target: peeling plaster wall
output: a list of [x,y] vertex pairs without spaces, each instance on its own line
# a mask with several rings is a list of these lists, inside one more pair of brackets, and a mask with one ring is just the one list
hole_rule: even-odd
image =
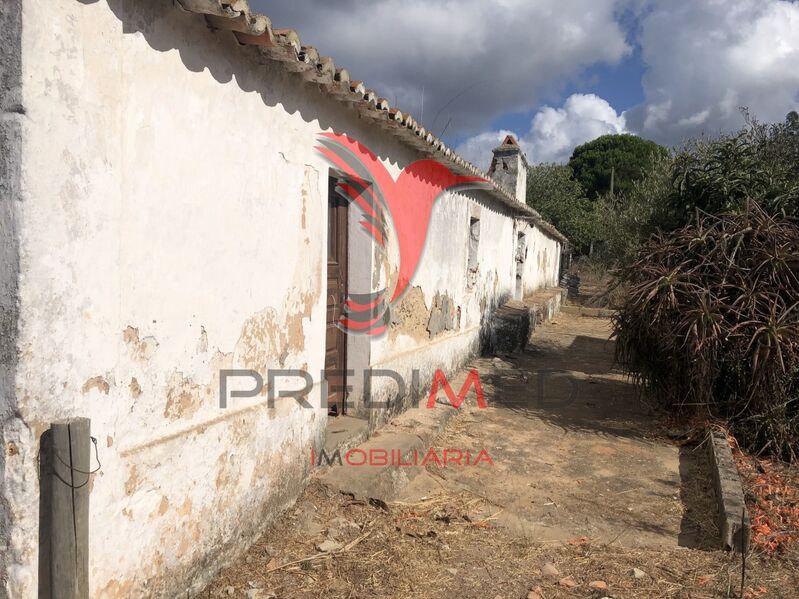
[[[37,455],[39,438],[53,420],[74,415],[91,417],[102,466],[91,482],[90,575],[92,597],[170,596],[199,589],[298,496],[308,474],[310,446],[320,444],[328,418],[321,409],[300,409],[293,399],[281,399],[270,409],[264,397],[230,400],[226,411],[218,407],[219,368],[305,368],[315,375],[309,402],[320,405],[319,373],[324,366],[327,166],[313,149],[320,131],[348,132],[376,152],[393,175],[419,156],[276,65],[263,63],[224,32],[210,33],[204,21],[161,0],[27,1],[3,2],[4,37],[19,43],[4,45],[3,64],[17,65],[17,81],[3,86],[3,175],[1,212],[2,245],[0,413],[3,419],[2,498],[3,592],[16,598],[36,596],[38,510]],[[513,292],[516,225],[507,213],[481,194],[446,194],[434,210],[426,252],[414,283],[426,311],[444,297],[458,316],[435,335],[407,332],[401,324],[382,339],[350,342],[350,366],[394,368],[404,374],[421,367],[428,384],[433,368],[456,369],[476,350],[485,315]],[[391,280],[393,255],[384,256],[351,238],[351,282],[377,289]],[[466,289],[468,219],[477,213],[481,221],[478,284]],[[377,387],[371,391],[390,396],[390,389]]]
[[[371,363],[373,367],[394,370],[410,381],[414,369],[420,370],[418,392],[428,389],[436,369],[440,368],[448,374],[459,368],[479,350],[481,332],[490,312],[514,295],[516,280],[516,245],[518,232],[526,234],[527,252],[522,279],[524,295],[528,295],[539,289],[557,286],[560,252],[560,243],[523,221],[517,221],[504,209],[491,202],[482,191],[459,194],[447,193],[434,207],[424,254],[412,283],[413,291],[407,292],[394,314],[395,323],[387,336],[373,341],[371,347]],[[369,415],[374,427],[380,425],[391,413],[407,407],[407,400],[397,397],[397,385],[387,378],[375,379],[371,388],[372,400],[381,404],[389,404],[386,413],[371,411]],[[458,326],[452,330],[436,332],[430,328],[430,313],[436,298],[445,297],[455,309]],[[480,222],[477,282],[472,286],[468,286],[468,238],[471,218],[478,218]],[[380,281],[382,287],[387,277],[383,276]],[[390,252],[390,263],[395,257]]]
[[[20,357],[2,406],[17,405],[20,434],[14,455],[6,458],[3,496],[9,505],[8,579],[4,587],[14,597],[35,597],[37,584],[37,450],[40,436],[52,420],[73,415],[90,416],[102,465],[91,486],[90,573],[92,597],[173,596],[189,587],[195,590],[297,497],[308,475],[310,447],[321,442],[327,417],[321,410],[300,409],[292,398],[278,399],[275,409],[268,409],[265,398],[230,400],[228,410],[218,408],[219,368],[307,368],[317,380],[309,402],[320,405],[319,375],[324,363],[327,166],[313,149],[319,131],[337,129],[356,135],[382,154],[410,160],[409,152],[384,141],[349,112],[275,66],[258,64],[227,34],[210,32],[203,21],[159,0],[94,2],[27,0],[22,15],[23,101],[20,210],[19,334],[8,353]],[[14,299],[4,292],[4,306]]]

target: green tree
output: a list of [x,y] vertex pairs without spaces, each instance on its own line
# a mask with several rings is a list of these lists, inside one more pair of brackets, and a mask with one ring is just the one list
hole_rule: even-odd
[[613,134],[602,136],[579,146],[575,149],[568,164],[585,191],[588,198],[593,200],[604,194],[612,191],[617,194],[625,194],[631,190],[634,182],[641,179],[654,160],[668,156],[668,150],[652,141],[628,134]]
[[588,252],[595,235],[596,222],[594,204],[587,199],[580,183],[574,179],[571,169],[567,166],[556,164],[539,164],[528,169],[527,203],[568,237],[572,247],[578,254]]
[[[627,135],[604,136],[577,148],[569,165],[541,164],[529,169],[527,202],[567,236],[577,254],[591,254],[596,263],[607,265],[620,265],[628,261],[649,236],[659,230],[669,233],[697,219],[697,210],[713,214],[736,213],[745,209],[749,201],[756,200],[767,213],[777,216],[799,216],[799,114],[791,112],[782,123],[761,124],[744,110],[746,127],[737,133],[693,140],[673,154],[654,143]],[[577,174],[577,168],[593,184],[602,172],[611,173],[610,164],[615,165],[615,193],[609,193],[609,175],[605,192],[602,187],[586,188]]]
[[595,200],[596,233],[595,256],[598,261],[607,265],[618,266],[626,263],[633,259],[644,242],[659,229],[672,229],[672,219],[670,204],[673,193],[672,181],[673,159],[669,157],[661,157],[654,160],[641,179],[634,182],[631,189],[625,194],[606,194]]

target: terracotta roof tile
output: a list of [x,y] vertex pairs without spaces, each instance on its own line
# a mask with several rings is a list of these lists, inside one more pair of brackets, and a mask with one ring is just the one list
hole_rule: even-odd
[[[564,242],[566,238],[534,210],[517,200],[511,191],[493,180],[490,176],[459,156],[442,141],[429,132],[409,114],[391,106],[385,98],[381,98],[372,90],[366,88],[361,81],[351,79],[347,70],[336,66],[332,58],[321,56],[313,46],[303,46],[296,31],[289,29],[274,29],[268,16],[253,13],[247,0],[176,0],[185,11],[204,15],[210,28],[231,31],[240,44],[256,46],[266,58],[282,62],[286,70],[298,73],[306,80],[317,84],[334,98],[350,104],[364,116],[377,122],[379,126],[391,132],[404,142],[446,163],[456,173],[482,176],[492,182],[494,188],[488,191],[494,198],[514,212],[526,217],[547,233]],[[519,146],[511,135],[502,144]]]

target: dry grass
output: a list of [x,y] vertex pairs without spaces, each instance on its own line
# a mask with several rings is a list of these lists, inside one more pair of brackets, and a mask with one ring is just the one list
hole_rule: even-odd
[[[709,473],[701,464],[691,476],[681,475],[680,505],[691,508],[689,528],[708,541],[697,548],[631,548],[636,534],[627,532],[607,541],[581,537],[565,542],[548,542],[516,536],[497,524],[502,516],[501,492],[481,477],[482,486],[456,490],[428,496],[416,502],[384,504],[359,501],[312,482],[295,505],[232,566],[223,570],[200,597],[241,597],[295,599],[370,599],[374,598],[425,599],[441,598],[524,599],[535,589],[543,599],[574,597],[651,598],[720,598],[741,596],[742,558],[712,549],[718,534],[713,515],[714,503],[708,494]],[[757,549],[747,555],[744,597],[794,598],[799,595],[799,552],[792,546],[772,557]],[[700,418],[687,422],[676,420],[653,424],[652,429],[685,447],[686,452],[704,437],[710,423]],[[458,446],[447,437],[459,433],[462,422],[456,416],[434,446]],[[613,507],[606,503],[587,503],[579,510],[586,518]],[[331,537],[340,544],[337,550],[326,553],[317,550],[317,544]],[[552,579],[542,573],[543,564],[552,562],[560,573]],[[429,464],[426,472],[444,483],[442,470]],[[595,591],[588,585],[595,580],[607,583],[608,591]],[[644,498],[644,511],[657,511],[657,501]],[[559,583],[568,577],[577,585],[569,590]],[[646,573],[641,579],[630,575],[633,567]],[[355,525],[343,527],[335,522],[337,517]],[[799,480],[791,479],[794,491]]]
[[579,296],[569,298],[567,303],[592,308],[603,308],[614,309],[623,304],[627,291],[625,287],[619,285],[617,280],[611,273],[609,268],[603,264],[585,257],[580,257],[569,271],[573,274],[578,275],[580,279]]
[[[314,482],[306,491],[297,506],[231,567],[222,572],[201,596],[245,597],[248,589],[261,589],[260,597],[299,598],[365,598],[388,597],[414,599],[441,597],[522,599],[532,590],[540,587],[541,597],[640,597],[644,598],[711,597],[738,597],[741,581],[741,558],[715,551],[639,549],[621,548],[617,543],[599,544],[583,537],[566,543],[541,543],[509,536],[503,529],[493,526],[493,516],[500,508],[480,497],[467,493],[433,496],[414,504],[396,503],[380,507],[329,491]],[[787,553],[776,560],[753,553],[747,559],[746,597],[795,597],[799,582],[799,559]],[[303,519],[310,505],[314,507],[315,519],[324,525],[340,515],[358,525],[347,532],[339,551],[322,555],[314,546],[327,537],[325,529],[310,535]],[[552,580],[541,574],[542,564],[552,562],[561,574]],[[587,584],[600,579],[608,584],[608,592],[593,591]],[[558,581],[569,576],[578,584],[573,590],[562,587]],[[632,567],[645,571],[647,576],[638,580],[631,575]]]

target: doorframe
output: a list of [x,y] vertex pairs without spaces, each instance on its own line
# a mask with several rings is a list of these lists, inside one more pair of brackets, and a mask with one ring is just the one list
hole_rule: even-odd
[[[347,406],[349,393],[347,390],[348,384],[347,367],[348,369],[349,335],[344,331],[338,328],[339,355],[340,369],[342,373],[342,389],[341,412],[339,416],[347,414]],[[343,252],[346,257],[344,272],[342,276],[344,289],[342,304],[346,300],[349,289],[350,279],[350,262],[351,254],[349,241],[351,232],[351,216],[353,212],[344,198],[338,197],[345,211],[344,226],[342,230],[337,227],[337,231],[343,230],[345,235]],[[326,239],[326,257],[325,266],[327,270],[330,258],[329,222],[330,218],[331,200],[335,193],[334,189],[336,182],[343,177],[333,169],[329,169],[327,180],[327,189],[326,198],[327,202]],[[325,360],[323,371],[326,373],[327,335],[327,314],[325,324],[325,334],[323,342],[323,353]],[[330,294],[327,282],[329,278],[326,271],[325,278],[325,307]],[[329,400],[329,390],[327,400]],[[328,413],[330,407],[328,403]]]
[[[370,293],[376,291],[375,287],[378,283],[376,270],[379,259],[376,254],[375,243],[364,231],[360,224],[361,217],[358,209],[347,209],[347,251],[348,255],[347,268],[347,291],[358,293]],[[348,409],[346,412],[349,416],[359,418],[368,418],[367,397],[369,393],[364,374],[371,366],[371,347],[372,337],[365,335],[352,335],[346,334],[344,365],[353,373],[351,377],[345,377],[345,384],[351,389],[344,394]],[[330,187],[332,181],[344,178],[343,174],[333,168],[329,168],[327,180]],[[332,193],[332,188],[328,188],[328,193]],[[327,220],[325,226],[327,231]]]

